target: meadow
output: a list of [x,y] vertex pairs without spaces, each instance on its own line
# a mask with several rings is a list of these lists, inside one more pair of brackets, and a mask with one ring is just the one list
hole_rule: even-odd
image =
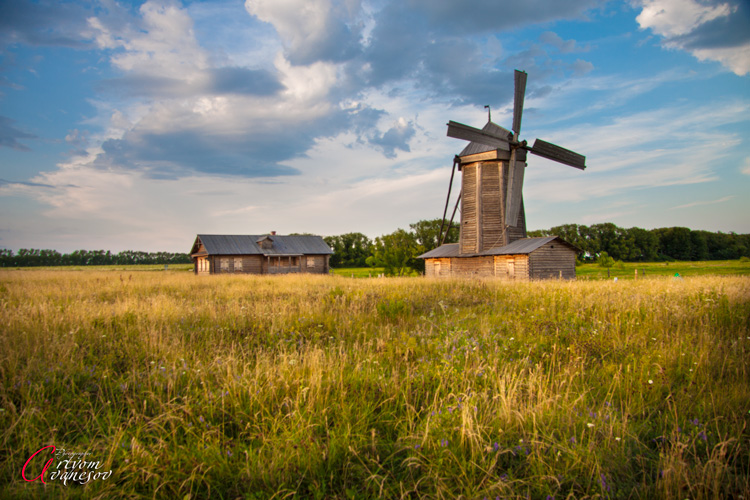
[[[195,276],[185,271],[53,270],[0,270],[0,498],[278,498],[527,498],[536,499],[593,498],[736,499],[750,496],[750,278],[743,276],[652,276],[637,280],[591,280],[520,283],[414,278],[354,279],[337,276]],[[74,453],[100,463],[98,472],[112,471],[85,484],[59,480]],[[34,452],[53,444],[27,463]]]

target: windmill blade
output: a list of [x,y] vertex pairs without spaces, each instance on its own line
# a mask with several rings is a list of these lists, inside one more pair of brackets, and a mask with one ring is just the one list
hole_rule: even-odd
[[585,161],[585,156],[579,154],[548,142],[538,139],[536,139],[532,148],[525,148],[533,154],[583,170],[586,168]]
[[449,121],[447,136],[487,145],[507,151],[510,151],[510,144],[507,137],[503,137],[490,134],[479,129],[462,124],[457,122]]
[[516,134],[516,138],[520,134],[521,126],[521,122],[524,102],[527,77],[528,76],[526,72],[515,70],[515,77],[514,82],[515,86],[514,105],[514,109],[512,130]]
[[525,168],[525,162],[521,161],[515,161],[515,151],[510,155],[512,156],[508,171],[509,176],[506,194],[506,204],[505,211],[506,215],[505,222],[506,226],[517,226],[522,197],[522,191]]

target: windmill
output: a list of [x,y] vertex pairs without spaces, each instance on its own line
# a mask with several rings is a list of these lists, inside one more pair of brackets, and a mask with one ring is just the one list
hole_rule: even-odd
[[456,167],[462,172],[462,188],[456,203],[448,228],[452,225],[459,202],[462,203],[459,254],[475,254],[506,245],[526,237],[525,214],[523,210],[522,191],[527,152],[548,159],[583,170],[585,166],[585,156],[537,138],[531,148],[526,141],[519,141],[527,74],[516,69],[512,132],[489,121],[483,130],[452,121],[448,123],[447,136],[472,142],[455,158],[443,218],[440,242],[444,243],[443,231]]

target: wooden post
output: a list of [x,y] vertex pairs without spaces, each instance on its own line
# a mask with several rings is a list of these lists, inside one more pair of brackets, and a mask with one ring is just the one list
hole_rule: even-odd
[[638,278],[638,271],[639,270],[635,269],[635,278],[633,279],[637,280]]

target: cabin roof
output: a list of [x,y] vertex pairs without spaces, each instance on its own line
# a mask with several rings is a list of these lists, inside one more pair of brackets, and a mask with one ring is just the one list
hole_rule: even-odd
[[515,241],[507,245],[490,249],[480,253],[459,255],[459,244],[457,243],[443,245],[417,257],[419,258],[426,258],[473,257],[483,256],[508,255],[529,254],[551,241],[555,240],[575,251],[580,252],[578,248],[556,236],[524,238]]
[[[192,248],[191,255],[197,255],[201,242],[207,251],[201,253],[201,255],[282,255],[286,256],[320,254],[329,255],[334,253],[321,236],[303,235],[220,235],[198,234]],[[266,249],[260,247],[257,243],[267,238],[273,242],[273,247]]]

